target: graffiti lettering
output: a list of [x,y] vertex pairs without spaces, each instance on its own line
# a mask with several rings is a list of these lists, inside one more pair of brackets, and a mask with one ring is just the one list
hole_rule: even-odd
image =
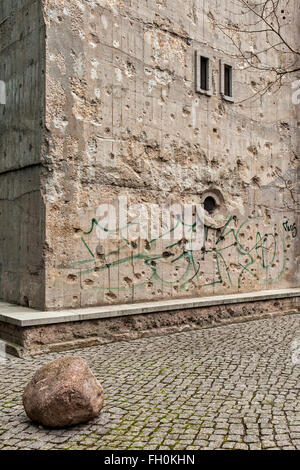
[[298,232],[297,227],[295,221],[293,224],[289,225],[289,221],[287,220],[284,222],[283,223],[284,230],[292,233],[292,237],[294,238],[296,237]]
[[[96,229],[102,230],[97,220],[93,218],[90,230],[82,233],[81,242],[90,256],[86,259],[74,262],[70,268],[81,268],[76,274],[83,276],[93,273],[99,273],[99,286],[93,284],[93,288],[118,291],[141,288],[155,282],[167,287],[172,287],[177,291],[187,290],[191,287],[196,288],[221,284],[240,288],[246,278],[265,283],[273,283],[281,278],[286,268],[287,261],[284,235],[271,230],[262,232],[258,230],[258,218],[247,219],[238,226],[234,217],[229,217],[222,229],[216,229],[213,225],[205,228],[205,234],[204,247],[194,250],[192,237],[184,238],[168,245],[163,236],[149,240],[141,240],[130,241],[122,235],[122,230],[118,231],[118,242],[116,248],[110,251],[101,246],[101,257],[97,248],[92,248],[93,242],[88,239]],[[112,279],[118,279],[118,271],[112,276],[113,269],[125,271],[128,263],[128,273],[136,262],[145,275],[142,282],[130,280],[127,286],[122,285],[112,286]],[[109,272],[109,285],[103,285],[105,277],[100,274]],[[184,223],[178,219],[177,224]],[[189,227],[192,234],[193,227]]]

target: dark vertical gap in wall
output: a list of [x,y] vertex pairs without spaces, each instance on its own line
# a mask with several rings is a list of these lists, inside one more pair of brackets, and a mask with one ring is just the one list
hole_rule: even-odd
[[231,97],[232,95],[232,67],[228,65],[224,65],[224,94],[227,96]]
[[208,76],[208,71],[209,59],[201,56],[201,60],[200,65],[201,69],[200,71],[201,83],[200,85],[202,90],[208,91],[209,88],[208,83],[209,83]]

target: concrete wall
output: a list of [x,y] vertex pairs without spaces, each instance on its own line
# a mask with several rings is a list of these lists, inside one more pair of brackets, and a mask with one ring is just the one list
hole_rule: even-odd
[[[202,1],[83,1],[64,2],[48,0],[44,11],[47,30],[47,142],[52,170],[45,180],[47,207],[46,308],[78,307],[88,305],[227,293],[285,287],[299,286],[299,234],[285,229],[283,225],[299,228],[299,213],[296,209],[297,189],[289,190],[284,181],[295,180],[298,165],[296,109],[291,102],[291,83],[284,85],[275,96],[270,92],[258,101],[242,101],[254,94],[260,84],[267,83],[267,75],[245,69],[238,60],[234,62],[235,104],[221,100],[219,81],[219,59],[232,60],[233,46],[208,22],[209,9],[218,18],[224,18],[228,2]],[[181,243],[169,250],[163,240],[138,239],[137,244],[117,233],[116,239],[99,242],[96,221],[98,204],[114,201],[119,195],[126,195],[130,203],[201,202],[210,192],[216,197],[219,207],[212,217],[206,216],[207,239],[202,249],[186,253]],[[209,97],[195,92],[194,67],[194,50],[211,57],[213,95]],[[288,14],[293,25],[297,1],[292,3]],[[262,49],[265,39],[258,36],[253,48]],[[278,64],[283,59],[275,50],[272,59]],[[291,38],[297,33],[290,27]]]
[[[41,174],[36,175],[43,197],[39,194],[23,196],[16,195],[19,204],[3,201],[7,212],[21,210],[24,214],[22,224],[14,230],[12,247],[20,247],[21,226],[32,237],[30,208],[34,213],[37,255],[29,259],[37,267],[36,284],[45,294],[44,305],[46,309],[218,294],[299,286],[299,198],[296,185],[298,164],[297,143],[297,108],[292,105],[292,84],[286,83],[276,94],[268,93],[259,100],[245,100],[267,82],[269,76],[245,68],[242,62],[231,58],[236,49],[209,21],[212,12],[217,19],[223,19],[233,2],[212,0],[127,0],[122,2],[114,0],[45,0],[41,2],[15,2],[21,6],[30,4],[32,32],[11,46],[40,64],[32,76],[29,94],[35,105],[30,107],[34,117],[26,125],[37,139],[30,145],[39,149],[39,118],[42,107],[43,89],[35,87],[43,65],[43,46],[38,46],[43,28],[36,3],[43,4],[43,17],[46,27],[46,109],[41,155],[17,145],[12,123],[9,158],[3,161],[13,169],[42,162]],[[141,237],[135,241],[116,228],[115,238],[100,241],[97,209],[101,203],[114,203],[119,196],[127,197],[129,203],[156,204],[160,207],[167,202],[200,204],[208,194],[215,197],[218,207],[213,215],[206,214],[206,239],[202,249],[188,250],[184,239],[172,247],[162,238]],[[7,258],[2,266],[20,265],[21,274],[10,280],[2,296],[22,302],[26,296],[35,307],[38,303],[37,287],[29,294],[22,289],[18,295],[17,279],[28,279],[27,262],[23,248]],[[195,93],[194,58],[195,50],[210,57],[212,66],[212,96]],[[233,61],[235,103],[224,101],[220,94],[219,59]],[[295,15],[300,8],[294,0],[285,13],[291,24],[289,35],[295,40]],[[251,47],[258,50],[264,48],[266,38],[258,35]],[[274,51],[271,61],[279,65],[285,56]],[[44,242],[45,284],[38,266],[43,265],[42,248]],[[23,42],[35,36],[34,45],[26,49]],[[18,61],[21,75],[31,67]],[[22,20],[17,28],[24,28],[27,22]],[[9,244],[6,240],[2,245],[7,253]],[[14,273],[14,269],[5,267],[4,271]],[[44,217],[42,199],[45,204],[46,223]],[[7,230],[0,238],[7,240]],[[246,35],[243,44],[250,44]],[[26,178],[17,180],[23,185]]]
[[[298,196],[287,189],[284,181],[295,178],[298,163],[296,151],[296,110],[291,103],[291,87],[288,83],[276,95],[268,94],[258,101],[241,101],[255,93],[258,85],[269,78],[242,68],[239,62],[235,62],[234,81],[236,104],[221,100],[219,85],[219,59],[232,60],[233,45],[211,26],[208,18],[209,8],[219,19],[225,16],[226,2],[162,1],[88,2],[78,1],[70,2],[46,1],[45,18],[47,29],[47,120],[49,154],[53,170],[45,182],[47,189],[47,233],[46,306],[50,308],[136,301],[148,299],[229,293],[299,285],[299,237],[284,229],[283,222],[299,227],[299,217],[294,200]],[[186,254],[182,245],[168,250],[162,240],[152,241],[141,239],[136,243],[118,233],[116,239],[99,243],[96,227],[91,224],[100,203],[114,201],[120,195],[126,195],[130,202],[162,204],[167,201],[201,202],[209,190],[218,198],[220,206],[212,218],[207,217],[207,238],[204,249]],[[213,95],[209,97],[195,93],[194,68],[194,50],[211,56],[213,67]],[[273,61],[280,64],[281,56],[274,51]],[[252,46],[259,49],[264,44],[262,39]]]
[[41,135],[43,127],[44,97],[44,26],[41,10],[40,0],[2,0],[0,6],[0,80],[6,84],[6,105],[0,105],[0,299],[40,308],[44,306],[45,291],[44,286],[44,265],[43,260],[44,228],[45,222],[40,180]]

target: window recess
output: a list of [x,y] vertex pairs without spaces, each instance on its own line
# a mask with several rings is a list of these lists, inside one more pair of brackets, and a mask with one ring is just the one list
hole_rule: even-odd
[[232,102],[234,102],[233,78],[233,67],[231,64],[227,63],[222,60],[220,60],[220,91],[223,98],[225,100]]
[[211,66],[211,62],[209,58],[197,51],[195,53],[195,78],[196,92],[204,94],[211,96],[212,94],[212,85]]

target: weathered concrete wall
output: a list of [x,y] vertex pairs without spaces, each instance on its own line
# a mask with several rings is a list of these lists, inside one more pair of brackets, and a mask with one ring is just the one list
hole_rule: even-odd
[[[297,108],[291,104],[291,84],[285,84],[276,95],[267,92],[260,100],[244,100],[255,93],[259,86],[267,83],[268,76],[253,70],[246,70],[242,62],[232,60],[233,46],[209,21],[211,14],[222,20],[233,2],[182,0],[59,0],[25,1],[3,2],[2,19],[9,15],[9,6],[18,8],[8,21],[0,21],[1,31],[14,31],[8,47],[1,52],[17,78],[23,76],[29,86],[25,94],[11,79],[8,70],[1,69],[9,83],[15,101],[8,107],[9,121],[1,120],[2,129],[8,137],[2,138],[1,162],[3,171],[21,170],[9,177],[19,179],[9,187],[18,188],[7,202],[7,175],[3,176],[1,202],[6,221],[10,212],[19,223],[19,228],[11,222],[12,233],[9,238],[5,229],[1,231],[2,271],[9,274],[6,288],[3,282],[0,297],[50,309],[188,296],[209,295],[283,287],[299,286],[299,196],[296,184],[298,165]],[[98,208],[100,204],[114,202],[120,196],[126,196],[129,203],[157,204],[161,207],[165,202],[200,203],[211,193],[219,205],[213,216],[206,215],[206,239],[202,249],[188,250],[184,239],[172,247],[160,238],[142,237],[136,242],[117,228],[114,239],[99,242]],[[212,96],[195,93],[194,54],[196,50],[210,57],[212,66]],[[234,61],[235,103],[224,101],[220,94],[219,59]],[[285,12],[293,40],[296,33],[295,18],[300,6],[293,0]],[[35,193],[26,195],[24,167],[29,165]],[[45,109],[43,114],[43,74],[44,46],[46,50]],[[249,45],[255,50],[261,50],[265,44],[263,35]],[[284,60],[284,56],[275,50],[271,59],[278,65]],[[12,62],[7,50],[18,51],[20,59]],[[30,8],[30,27],[21,12]],[[42,142],[40,138],[40,120],[45,117]],[[46,28],[45,42],[43,42],[43,21]],[[40,16],[39,6],[43,6],[43,20]],[[25,231],[29,243],[23,243]],[[21,135],[26,143],[17,142]]]
[[44,307],[44,278],[43,253],[45,219],[41,192],[40,175],[41,137],[43,126],[44,98],[44,26],[40,0],[2,0],[0,6],[0,79],[6,83],[6,105],[0,105],[0,299],[40,308]]
[[[233,45],[211,26],[208,16],[210,9],[217,18],[224,18],[227,2],[166,1],[66,1],[46,0],[44,13],[47,31],[47,141],[51,171],[45,180],[47,207],[46,308],[136,301],[148,299],[215,294],[299,285],[299,235],[285,229],[282,223],[299,228],[299,212],[296,208],[297,190],[290,191],[287,181],[294,180],[298,166],[296,109],[291,102],[291,84],[286,85],[275,95],[268,93],[259,101],[243,101],[268,79],[267,75],[245,69],[238,60],[234,65],[235,104],[222,100],[219,87],[219,59],[232,59]],[[211,219],[207,217],[208,231],[204,249],[186,253],[183,244],[167,249],[162,240],[127,240],[119,233],[117,239],[98,244],[96,225],[92,223],[100,203],[113,201],[120,195],[126,195],[130,202],[163,204],[167,201],[201,202],[208,191],[212,191],[221,205]],[[212,58],[213,93],[211,97],[195,93],[194,55],[195,49]],[[292,25],[297,1],[293,3],[288,14]],[[254,48],[260,49],[264,43],[259,34]],[[273,60],[279,64],[283,57],[274,50]],[[297,34],[292,26],[289,34]]]

